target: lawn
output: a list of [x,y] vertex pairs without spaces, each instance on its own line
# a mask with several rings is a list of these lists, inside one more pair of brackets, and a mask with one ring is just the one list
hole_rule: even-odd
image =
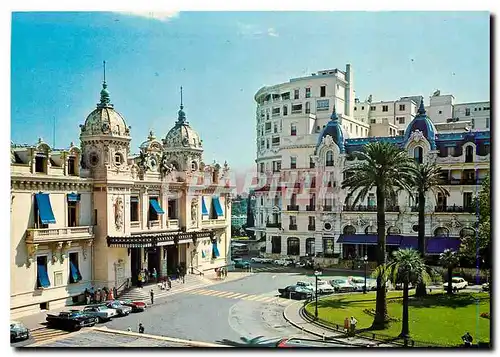
[[[411,338],[416,341],[420,341],[425,344],[443,346],[455,346],[461,344],[461,336],[467,331],[474,337],[474,342],[490,342],[490,319],[480,317],[481,313],[490,313],[490,295],[486,293],[470,293],[462,292],[451,296],[441,293],[435,293],[423,299],[410,298],[409,316],[410,320],[409,325]],[[368,329],[373,321],[373,316],[364,310],[375,309],[376,292],[371,292],[365,295],[361,294],[350,294],[327,297],[318,301],[318,315],[321,320],[343,326],[344,317],[355,316],[358,321],[357,329]],[[396,337],[401,331],[402,305],[402,291],[391,291],[387,293],[388,301],[387,305],[389,315],[394,321],[390,322],[387,329],[373,332]],[[307,312],[314,316],[314,301],[306,306]]]

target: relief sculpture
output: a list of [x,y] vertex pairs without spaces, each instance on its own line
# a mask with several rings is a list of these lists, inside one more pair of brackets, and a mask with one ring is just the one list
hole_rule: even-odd
[[124,208],[123,201],[121,197],[117,197],[115,201],[114,207],[115,219],[115,225],[117,230],[121,230],[123,226],[123,212]]
[[191,203],[191,218],[192,224],[196,224],[197,220],[197,218],[198,204],[197,199],[193,199]]

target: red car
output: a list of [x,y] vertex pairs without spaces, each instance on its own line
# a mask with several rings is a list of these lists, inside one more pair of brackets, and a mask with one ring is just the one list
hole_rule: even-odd
[[147,308],[147,304],[141,301],[123,300],[121,300],[119,301],[121,305],[128,306],[132,308],[132,312],[143,312]]

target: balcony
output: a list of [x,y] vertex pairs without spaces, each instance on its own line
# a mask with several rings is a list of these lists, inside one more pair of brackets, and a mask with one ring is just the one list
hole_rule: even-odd
[[135,229],[140,228],[141,226],[141,222],[139,221],[134,221],[130,222],[130,228]]
[[167,222],[168,226],[168,228],[174,228],[178,229],[179,227],[179,220],[177,219],[171,219],[169,218]]
[[282,225],[281,226],[281,222],[275,223],[271,222],[267,222],[266,225],[267,228],[276,228],[281,229]]
[[435,206],[435,212],[450,213],[475,213],[476,211],[476,207],[472,206],[467,206],[465,207],[453,205],[454,206]]
[[203,220],[202,223],[202,227],[210,227],[221,226],[225,226],[226,224],[226,220],[224,219],[211,219],[207,220]]
[[26,243],[35,244],[66,241],[73,241],[77,240],[90,239],[94,238],[93,226],[79,226],[77,227],[54,228],[36,229],[27,229],[26,234]]
[[290,211],[299,211],[299,206],[297,205],[287,205],[287,210]]
[[148,228],[151,229],[159,228],[160,226],[160,221],[158,220],[152,220],[148,221]]
[[[370,212],[376,212],[377,210],[377,206],[375,205],[355,205],[357,206],[349,205],[345,205],[343,209],[345,211],[349,211]],[[384,208],[386,212],[400,212],[400,210],[399,206],[395,205],[388,205]]]
[[324,205],[323,207],[323,211],[326,212],[331,212],[333,209],[332,205]]
[[315,225],[308,225],[308,230],[311,231],[315,231],[316,227],[315,229]]
[[445,184],[452,185],[478,185],[482,184],[483,179],[477,179],[479,180],[473,179],[450,179],[450,180],[442,182],[441,184],[447,185]]
[[293,231],[297,230],[297,226],[295,223],[294,225],[292,224],[289,225],[289,229],[290,231],[294,230]]
[[306,211],[310,211],[308,212],[314,211],[316,210],[316,206],[314,205],[306,205]]

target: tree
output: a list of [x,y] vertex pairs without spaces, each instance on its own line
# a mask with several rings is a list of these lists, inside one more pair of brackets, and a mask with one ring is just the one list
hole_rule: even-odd
[[480,260],[481,264],[483,259],[487,267],[491,266],[491,228],[490,224],[491,214],[491,201],[490,176],[488,175],[483,181],[481,190],[475,199],[475,209],[478,223],[477,226],[477,234],[461,237],[460,256],[470,263],[474,263],[478,260]]
[[393,259],[385,266],[380,266],[374,271],[375,276],[381,276],[383,280],[388,280],[395,284],[403,284],[403,302],[402,325],[402,329],[400,335],[405,341],[405,345],[406,347],[410,336],[409,329],[409,284],[415,285],[424,282],[430,281],[430,276],[427,271],[427,267],[424,260],[421,256],[419,252],[413,249],[401,249],[393,252]]
[[255,195],[255,194],[251,192],[248,197],[247,200],[247,217],[246,224],[242,226],[244,227],[248,237],[253,238],[255,237],[255,232],[247,229],[248,228],[252,228],[255,226],[254,217],[252,209],[252,199],[254,199]]
[[[355,196],[353,206],[359,201],[363,201],[372,188],[376,188],[377,206],[377,228],[378,232],[377,259],[378,266],[386,264],[386,240],[385,207],[386,197],[390,197],[400,190],[410,191],[415,167],[412,161],[405,152],[391,143],[383,142],[374,142],[366,145],[363,152],[357,151],[351,155],[359,160],[355,162],[344,170],[345,178],[342,184],[342,188],[349,188],[349,196]],[[383,329],[388,321],[385,282],[381,278],[377,278],[376,312],[372,328],[377,329]]]
[[459,261],[459,257],[456,251],[450,250],[451,249],[447,249],[442,253],[440,255],[440,259],[439,257],[440,264],[447,268],[447,280],[448,284],[447,287],[447,291],[448,295],[453,293],[452,286],[452,280],[453,268],[457,266]]
[[[426,194],[430,191],[436,196],[440,193],[444,196],[450,196],[448,190],[441,186],[441,168],[434,162],[427,162],[423,164],[416,164],[416,167],[414,179],[414,187],[418,196],[418,250],[423,258],[425,258],[426,252],[425,221],[425,216]],[[422,282],[417,286],[416,295],[420,297],[426,295],[426,287],[424,282]]]

